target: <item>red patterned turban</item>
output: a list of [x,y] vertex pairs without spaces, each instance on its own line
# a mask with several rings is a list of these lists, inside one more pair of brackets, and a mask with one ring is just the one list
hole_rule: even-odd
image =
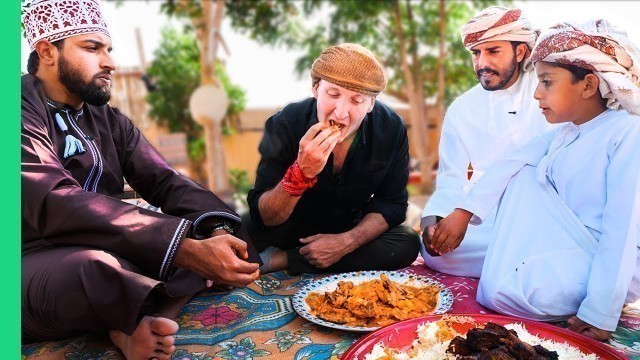
[[581,24],[562,23],[554,26],[544,32],[539,38],[532,55],[533,63],[540,61],[573,65],[593,71],[600,79],[600,92],[603,98],[607,98],[607,106],[613,109],[617,109],[621,107],[630,113],[640,115],[640,56],[637,48],[628,38],[625,32],[617,28],[607,21],[602,19],[597,19]]
[[503,41],[522,42],[527,44],[528,48],[523,65],[523,70],[531,70],[530,61],[530,54],[536,40],[538,34],[537,30],[533,29],[528,19],[522,14],[522,10],[518,9],[511,9],[504,7],[494,6],[486,9],[477,14],[462,27],[461,34],[464,46],[469,50],[476,46],[485,42],[494,41]]

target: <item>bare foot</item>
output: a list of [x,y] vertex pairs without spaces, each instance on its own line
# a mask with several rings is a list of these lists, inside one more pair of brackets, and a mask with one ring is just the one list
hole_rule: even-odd
[[178,324],[174,321],[166,318],[160,317],[144,316],[131,336],[116,330],[109,331],[109,336],[114,344],[121,350],[127,360],[148,360],[154,358],[159,360],[170,359],[175,350],[174,341],[174,336],[177,332],[179,328]]
[[599,341],[605,341],[610,337],[611,333],[610,331],[604,330],[596,327],[580,319],[576,316],[573,316],[566,321],[570,324],[569,325],[568,329],[587,336]]

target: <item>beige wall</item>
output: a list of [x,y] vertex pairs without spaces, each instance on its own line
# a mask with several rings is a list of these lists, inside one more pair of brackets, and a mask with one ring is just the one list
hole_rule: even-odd
[[255,173],[259,160],[258,145],[262,137],[262,132],[254,131],[245,131],[241,132],[236,132],[235,134],[223,137],[223,144],[225,155],[226,166],[228,170],[233,169],[239,169],[247,171],[248,178],[253,183],[255,179]]

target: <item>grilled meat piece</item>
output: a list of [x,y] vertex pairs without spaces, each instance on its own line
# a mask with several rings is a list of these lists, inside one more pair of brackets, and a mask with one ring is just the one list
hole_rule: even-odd
[[554,351],[547,350],[547,349],[540,345],[537,345],[533,346],[534,349],[538,355],[550,360],[559,360],[559,358],[558,354]]
[[460,336],[456,336],[455,338],[451,340],[447,349],[446,352],[458,355],[457,359],[461,356],[472,355],[473,353],[468,347],[465,341],[465,339]]
[[475,328],[468,331],[465,339],[458,337],[454,338],[450,343],[447,352],[458,356],[457,359],[473,360],[471,359],[490,360],[541,360],[548,359],[557,360],[558,356],[556,352],[550,351],[539,345],[535,347],[521,341],[518,337],[516,332],[494,323],[490,322],[483,328]]
[[478,359],[481,360],[516,360],[516,358],[511,355],[505,347],[497,347],[499,348],[492,349],[483,354],[479,355]]

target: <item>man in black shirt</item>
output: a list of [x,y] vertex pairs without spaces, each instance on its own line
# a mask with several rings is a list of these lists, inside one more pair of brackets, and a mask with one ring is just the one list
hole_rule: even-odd
[[313,98],[289,105],[268,119],[259,149],[261,156],[254,187],[247,196],[251,212],[242,219],[265,262],[262,272],[287,269],[294,273],[344,272],[362,270],[392,270],[410,265],[417,258],[420,237],[411,229],[401,225],[406,215],[408,194],[406,190],[409,157],[407,132],[401,118],[389,108],[376,100],[376,96],[386,87],[386,76],[380,63],[368,49],[356,44],[342,44],[326,48],[314,63],[311,70]]

